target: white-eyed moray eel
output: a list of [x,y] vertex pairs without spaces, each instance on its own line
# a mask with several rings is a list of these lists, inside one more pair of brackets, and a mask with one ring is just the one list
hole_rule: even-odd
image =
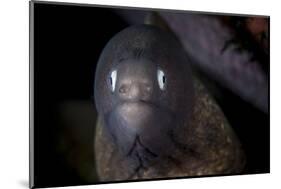
[[99,116],[99,120],[96,128],[95,145],[95,160],[100,181],[110,181],[180,177],[192,176],[236,174],[241,173],[245,164],[245,157],[240,144],[222,112],[218,106],[199,80],[194,77],[190,67],[187,55],[178,39],[171,33],[154,26],[146,25],[135,25],[127,28],[118,33],[107,43],[100,56],[97,66],[94,87],[94,93],[96,106]]

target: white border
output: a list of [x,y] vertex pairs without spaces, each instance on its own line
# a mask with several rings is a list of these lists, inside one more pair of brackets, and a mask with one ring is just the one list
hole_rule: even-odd
[[[0,6],[0,130],[0,188],[27,188],[28,180],[28,139],[29,117],[29,65],[28,61],[29,55],[29,13],[27,0],[11,0],[7,1],[1,1]],[[281,87],[280,68],[281,64],[280,57],[280,40],[281,32],[280,25],[281,21],[280,16],[280,7],[277,0],[249,1],[242,0],[228,1],[220,1],[216,0],[206,1],[199,0],[193,1],[174,0],[170,1],[163,1],[140,0],[136,1],[124,0],[64,0],[60,2],[68,2],[111,5],[172,9],[205,11],[212,12],[237,13],[271,15],[271,30],[270,34],[271,42],[271,127],[271,174],[259,175],[237,176],[220,177],[158,181],[143,182],[119,184],[112,184],[88,186],[76,187],[67,187],[71,188],[139,188],[143,189],[148,187],[161,188],[224,188],[265,188],[269,187],[278,188],[280,176],[281,147],[279,146],[281,133],[280,130],[281,126],[278,118],[281,115],[280,110]],[[256,126],[252,125],[254,132]]]

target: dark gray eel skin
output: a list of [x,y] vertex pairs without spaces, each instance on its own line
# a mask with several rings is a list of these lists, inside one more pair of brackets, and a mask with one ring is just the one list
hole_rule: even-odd
[[94,89],[96,107],[99,115],[99,121],[96,128],[95,147],[97,171],[100,181],[108,181],[161,178],[188,176],[241,173],[245,163],[244,156],[239,142],[221,111],[202,85],[193,75],[189,64],[189,60],[180,43],[175,36],[168,32],[154,26],[144,25],[135,25],[127,28],[116,34],[107,44],[101,54],[96,71]]

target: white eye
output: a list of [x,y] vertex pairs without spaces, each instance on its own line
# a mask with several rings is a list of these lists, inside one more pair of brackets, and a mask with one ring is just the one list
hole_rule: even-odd
[[161,70],[157,70],[157,77],[159,86],[161,90],[164,90],[165,88],[166,82],[166,78],[164,72]]
[[115,90],[116,81],[117,77],[117,71],[115,70],[111,72],[110,79],[111,91],[114,92]]

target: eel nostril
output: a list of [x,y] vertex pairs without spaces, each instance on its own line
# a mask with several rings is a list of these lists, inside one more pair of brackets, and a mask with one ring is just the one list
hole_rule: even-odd
[[152,90],[152,86],[149,84],[138,82],[133,82],[129,84],[124,84],[126,83],[121,84],[118,90],[118,92],[121,98],[123,98],[132,100],[136,100],[143,99],[141,100],[147,99],[151,96]]
[[124,94],[128,92],[128,86],[126,85],[122,85],[119,89],[119,93]]

